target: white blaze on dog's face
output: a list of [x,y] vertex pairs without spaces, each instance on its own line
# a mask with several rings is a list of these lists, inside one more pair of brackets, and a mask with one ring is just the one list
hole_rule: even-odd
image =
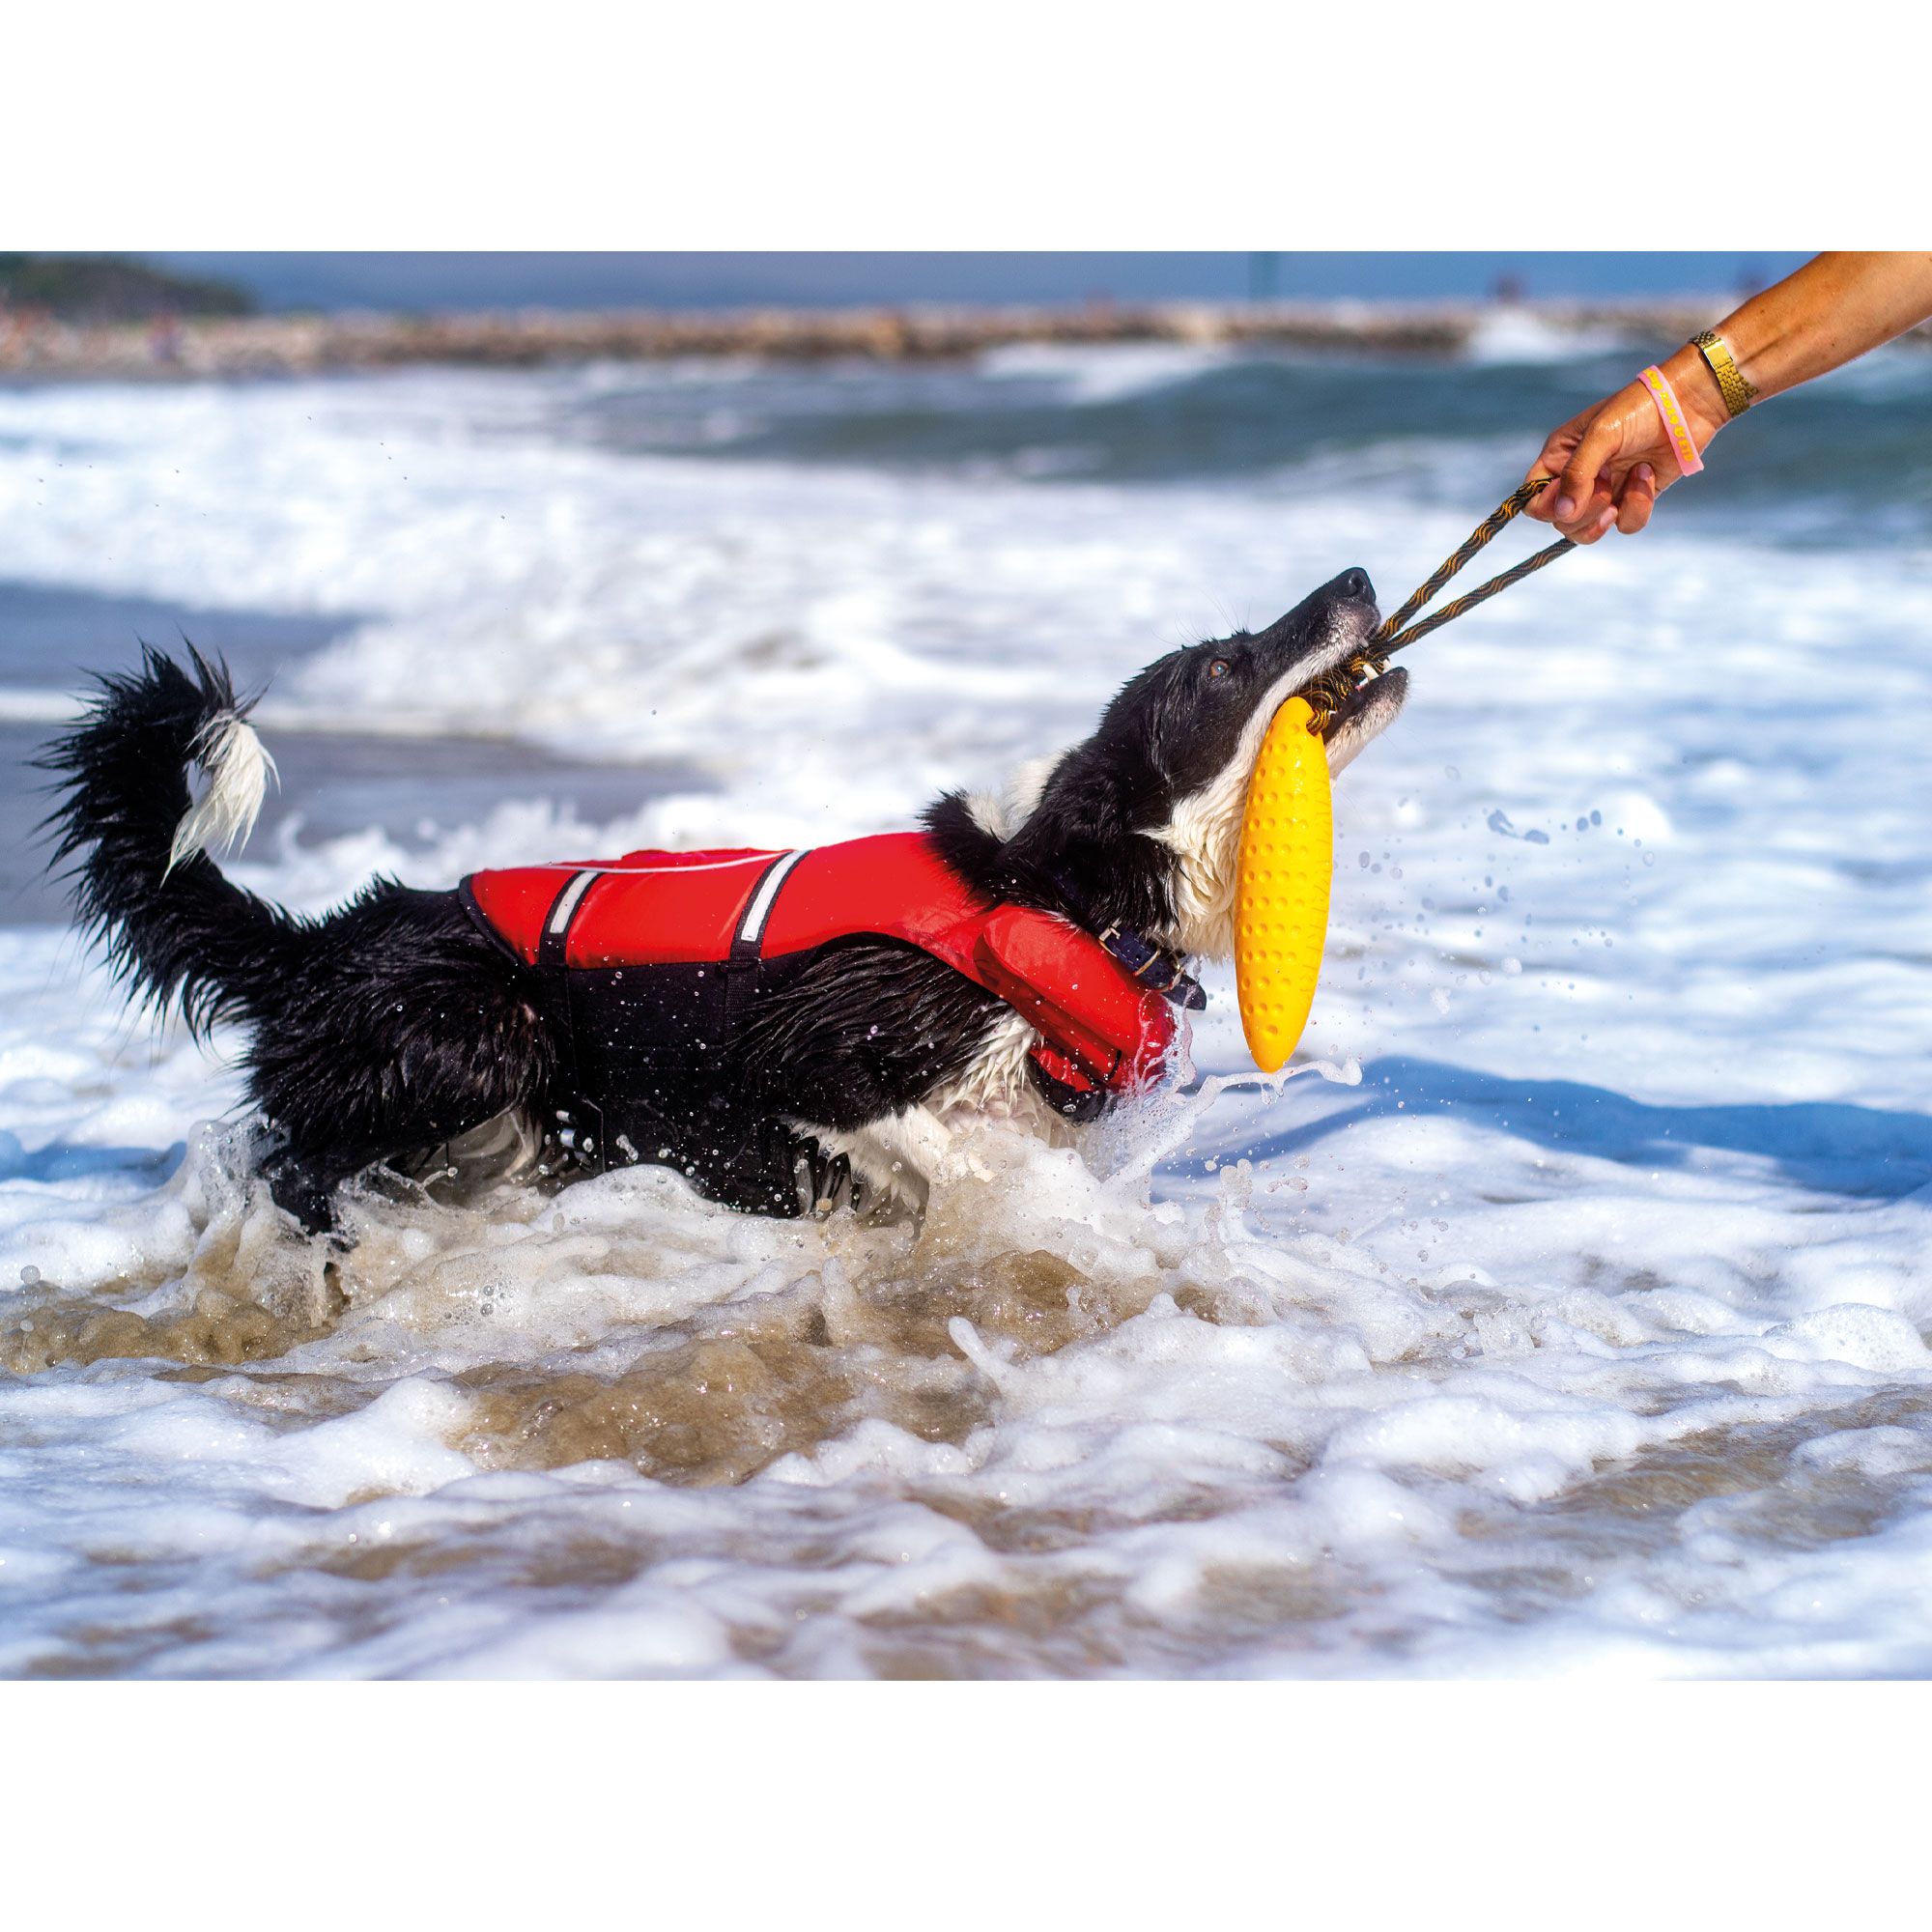
[[[1209,686],[1183,716],[1161,723],[1159,737],[1174,787],[1166,817],[1146,834],[1173,853],[1171,942],[1177,951],[1221,960],[1233,954],[1236,878],[1248,786],[1266,732],[1281,705],[1321,676],[1356,658],[1376,633],[1380,618],[1366,572],[1345,571],[1262,633],[1203,644],[1184,654],[1176,683]],[[1393,721],[1406,696],[1406,673],[1395,669],[1367,679],[1350,693],[1322,733],[1332,778]]]

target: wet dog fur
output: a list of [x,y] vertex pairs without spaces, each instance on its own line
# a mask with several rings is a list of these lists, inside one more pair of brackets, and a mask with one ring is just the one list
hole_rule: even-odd
[[[244,1025],[249,1096],[271,1131],[266,1171],[277,1201],[313,1231],[330,1227],[340,1185],[380,1163],[418,1172],[449,1147],[513,1122],[517,1145],[536,1149],[577,1097],[562,1090],[554,991],[478,929],[454,891],[423,891],[380,878],[323,918],[294,916],[228,881],[216,855],[253,823],[271,766],[222,665],[147,652],[139,670],[103,678],[87,717],[41,759],[58,780],[56,865],[70,859],[76,917],[134,993],[203,1034],[218,1020]],[[1359,655],[1378,622],[1370,580],[1346,571],[1267,627],[1170,652],[1128,681],[1084,742],[1020,771],[998,792],[945,794],[923,816],[944,861],[984,897],[1054,911],[1093,929],[1117,923],[1187,958],[1231,954],[1236,864],[1247,782],[1270,720],[1286,697]],[[756,1002],[702,1089],[674,1097],[689,1129],[663,1152],[713,1199],[764,1211],[800,1212],[855,1183],[874,1200],[919,1206],[930,1167],[960,1113],[1009,1115],[1049,1135],[1066,1130],[1028,1078],[1029,1028],[1013,1009],[930,954],[882,939],[827,946]],[[1406,692],[1404,672],[1390,671],[1354,689],[1324,733],[1336,773],[1396,717]]]

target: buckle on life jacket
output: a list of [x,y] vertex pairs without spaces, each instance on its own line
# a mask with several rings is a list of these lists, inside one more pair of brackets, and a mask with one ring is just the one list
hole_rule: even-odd
[[1207,1006],[1207,996],[1200,983],[1185,972],[1180,961],[1130,928],[1112,923],[1096,935],[1098,945],[1127,968],[1132,977],[1184,1009],[1199,1010]]

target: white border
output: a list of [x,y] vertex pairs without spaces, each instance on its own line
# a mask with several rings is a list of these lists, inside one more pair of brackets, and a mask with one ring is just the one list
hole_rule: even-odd
[[974,1927],[1456,1926],[1562,1928],[1816,1926],[1910,1913],[1923,1877],[1914,1738],[1927,1710],[1923,1686],[1198,1685],[1194,1686],[62,1686],[0,1689],[10,1923],[28,1925],[436,1923],[471,1927],[569,1922],[596,1906],[640,1925]]
[[[1463,8],[984,4],[970,10],[827,4],[680,10],[341,4],[286,11],[178,3],[22,10],[7,30],[7,247],[1598,248],[1893,246],[1922,239],[1920,15],[1891,5],[1851,14]],[[630,1919],[723,1925],[828,1917],[893,1925],[1362,1923],[1767,1925],[1868,1917],[1918,1892],[1918,1786],[1906,1762],[1922,1687],[1350,1686],[772,1689],[746,1687],[0,1687],[11,1921],[28,1925],[165,1919],[340,1924],[344,1918],[529,1925],[609,1897]]]
[[556,0],[543,8],[368,0],[278,12],[227,0],[15,10],[7,31],[8,102],[0,128],[8,247],[1133,248],[1610,248],[1896,246],[1919,240],[1922,16],[1894,0],[1846,14],[1661,14],[1649,8],[1322,7],[989,0],[963,12],[868,0],[663,9]]

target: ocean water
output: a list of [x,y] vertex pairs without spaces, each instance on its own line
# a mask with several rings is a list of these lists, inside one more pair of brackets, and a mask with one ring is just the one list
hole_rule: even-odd
[[1347,564],[1365,564],[1391,606],[1509,489],[1548,427],[1628,372],[1635,347],[1505,327],[1458,363],[1303,360],[1182,351],[1009,352],[950,370],[688,365],[169,387],[0,390],[0,739],[10,828],[0,928],[0,1674],[1915,1675],[1932,1666],[1932,875],[1921,750],[1932,710],[1932,358],[1884,355],[1738,424],[1641,541],[1600,545],[1417,646],[1409,709],[1339,785],[1333,930],[1313,1026],[1286,1077],[1246,1074],[1229,970],[1211,969],[1187,1081],[1071,1155],[987,1132],[962,1143],[918,1233],[731,1217],[653,1169],[455,1207],[393,1186],[353,1204],[357,1246],[339,1259],[295,1237],[250,1183],[239,1084],[221,1054],[131,1016],[38,882],[28,754],[71,711],[80,672],[185,634],[232,654],[289,782],[235,873],[296,907],[322,909],[379,870],[443,885],[474,867],[655,842],[809,842],[905,825],[926,796],[1076,738],[1124,675],[1170,645],[1270,617]]

